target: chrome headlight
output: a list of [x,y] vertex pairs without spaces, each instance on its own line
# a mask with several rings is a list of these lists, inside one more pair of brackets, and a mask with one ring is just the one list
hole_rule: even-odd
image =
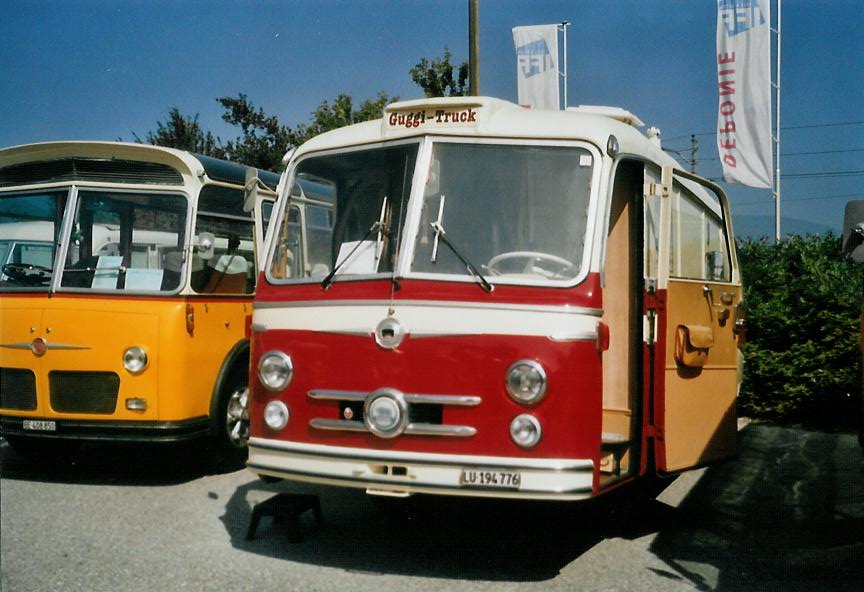
[[508,368],[506,376],[506,388],[511,397],[519,403],[526,405],[534,405],[540,402],[545,395],[547,382],[546,372],[538,362],[531,360],[519,360]]
[[287,424],[290,418],[290,413],[284,402],[277,400],[268,402],[264,409],[264,421],[268,427],[275,431],[282,430]]
[[138,374],[144,371],[148,365],[148,357],[144,348],[138,346],[134,346],[126,349],[123,354],[123,365],[126,370],[132,374]]
[[281,391],[289,385],[293,377],[293,363],[289,355],[279,351],[271,351],[264,354],[259,361],[258,368],[258,374],[260,383],[267,389],[273,391]]
[[542,435],[542,429],[540,423],[534,416],[526,414],[522,414],[513,419],[510,425],[510,437],[519,447],[528,448],[535,446],[540,440]]

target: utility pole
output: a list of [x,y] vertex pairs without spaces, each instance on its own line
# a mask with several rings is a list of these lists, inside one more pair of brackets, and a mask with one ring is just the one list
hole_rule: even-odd
[[690,162],[691,168],[690,172],[696,175],[696,165],[697,161],[696,156],[698,149],[698,141],[695,134],[691,134],[691,155]]
[[479,35],[479,0],[469,0],[469,95],[474,96],[479,96],[480,92],[480,84]]

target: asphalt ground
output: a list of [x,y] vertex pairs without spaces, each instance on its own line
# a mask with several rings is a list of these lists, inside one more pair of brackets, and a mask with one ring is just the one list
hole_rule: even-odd
[[[4,591],[231,590],[277,591],[500,590],[861,590],[864,582],[864,457],[855,436],[752,424],[741,432],[738,459],[671,479],[656,500],[645,497],[647,488],[611,498],[576,504],[496,502],[454,498],[419,498],[377,501],[360,491],[263,482],[241,467],[214,470],[203,451],[187,446],[85,446],[72,455],[36,463],[18,456],[5,442],[0,443],[0,587]],[[308,513],[299,521],[300,542],[291,542],[285,525],[264,517],[253,540],[245,539],[253,506],[281,492],[318,493],[325,520],[319,527]]]

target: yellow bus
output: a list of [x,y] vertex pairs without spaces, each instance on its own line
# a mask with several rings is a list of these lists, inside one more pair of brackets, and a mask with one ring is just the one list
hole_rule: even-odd
[[249,329],[259,250],[278,185],[278,175],[235,163],[156,146],[115,142],[51,142],[0,149],[0,430],[11,446],[24,454],[69,447],[70,441],[179,441],[209,436],[222,456],[243,456],[248,435],[247,382],[249,358]]

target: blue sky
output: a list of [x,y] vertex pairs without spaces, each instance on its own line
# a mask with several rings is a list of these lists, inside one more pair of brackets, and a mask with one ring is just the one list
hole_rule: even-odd
[[[246,93],[252,102],[290,126],[306,121],[320,102],[345,91],[358,102],[382,91],[408,99],[422,95],[407,71],[423,57],[441,56],[446,44],[457,61],[467,60],[467,0],[336,1],[156,0],[4,0],[0,24],[0,146],[61,139],[133,139],[133,132],[143,137],[176,105],[186,115],[200,114],[200,124],[225,140],[235,137],[240,131],[222,122],[217,97]],[[712,0],[585,0],[551,1],[480,0],[481,93],[516,101],[515,60],[511,27],[569,21],[569,103],[623,106],[662,131],[664,147],[689,151],[691,133],[698,134],[698,173],[714,179],[721,175],[714,134],[717,104],[715,54],[716,1]],[[783,4],[781,161],[784,231],[840,230],[845,201],[864,198],[864,3],[859,0],[786,0]],[[727,185],[735,220],[745,233],[773,235],[773,203],[770,191]]]

